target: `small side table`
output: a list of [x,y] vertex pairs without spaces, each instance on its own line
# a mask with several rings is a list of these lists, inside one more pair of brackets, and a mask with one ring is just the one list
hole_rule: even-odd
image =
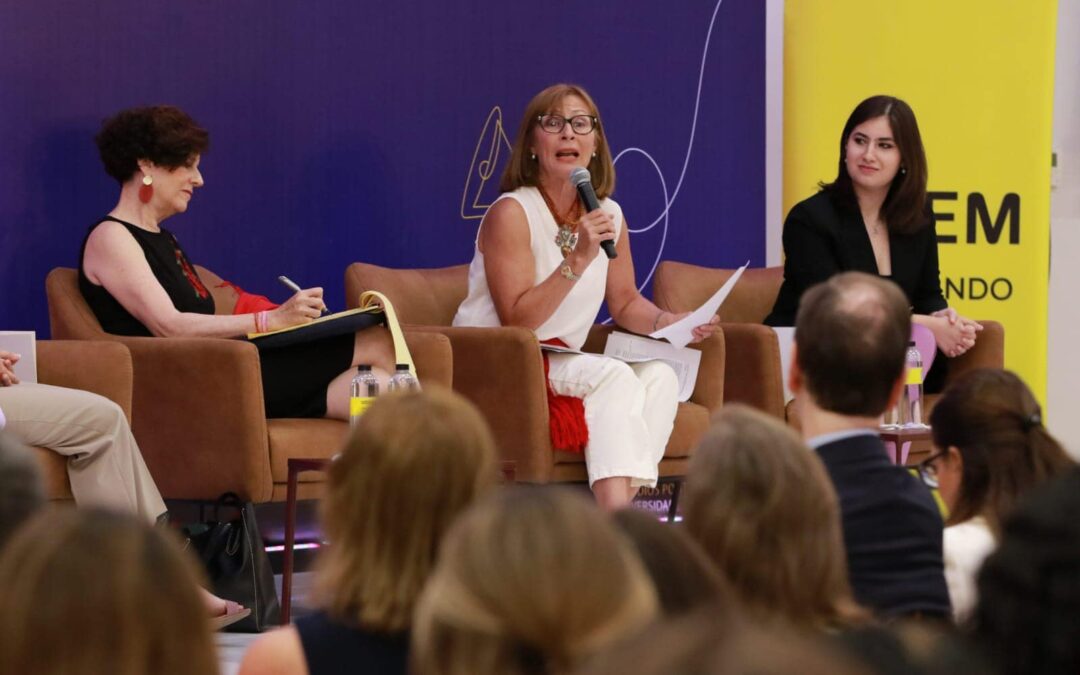
[[[308,459],[298,458],[288,460],[287,491],[285,529],[285,539],[283,555],[281,613],[281,625],[289,625],[291,617],[291,603],[297,504],[298,475],[307,471],[327,471],[332,463],[332,459]],[[514,483],[516,475],[516,461],[501,461],[500,471],[503,483]]]
[[906,464],[907,457],[910,444],[915,441],[929,440],[933,437],[929,426],[909,428],[879,428],[879,437],[886,443],[891,443],[893,448],[892,457],[893,463],[902,466]]

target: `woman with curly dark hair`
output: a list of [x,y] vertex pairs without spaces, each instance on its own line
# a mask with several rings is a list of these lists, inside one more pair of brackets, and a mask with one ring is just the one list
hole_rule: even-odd
[[[197,189],[205,183],[199,168],[200,156],[208,148],[208,134],[185,112],[171,105],[127,109],[106,120],[96,140],[106,172],[121,184],[117,205],[90,228],[80,256],[79,285],[84,296],[107,333],[136,336],[235,337],[307,323],[320,316],[324,308],[322,288],[302,289],[279,307],[270,304],[234,315],[215,315],[214,300],[176,239],[161,223],[170,217],[185,212]],[[393,367],[393,352],[388,333],[379,327],[298,346],[265,351],[259,355],[267,416],[348,418],[348,388],[354,366],[366,362],[384,379]]]
[[985,557],[993,550],[1001,533],[1001,524],[1024,493],[1074,465],[1058,441],[1043,426],[1040,406],[1029,388],[1013,372],[985,368],[965,375],[947,389],[932,411],[930,419],[936,452],[920,464],[921,477],[929,486],[937,488],[949,511],[943,538],[946,576],[955,617],[962,620],[970,613],[975,601],[975,576]]

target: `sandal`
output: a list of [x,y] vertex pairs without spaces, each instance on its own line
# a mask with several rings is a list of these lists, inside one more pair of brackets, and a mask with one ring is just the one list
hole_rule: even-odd
[[251,610],[242,606],[235,602],[224,600],[224,612],[211,617],[211,626],[214,631],[218,631],[242,620],[251,614]]

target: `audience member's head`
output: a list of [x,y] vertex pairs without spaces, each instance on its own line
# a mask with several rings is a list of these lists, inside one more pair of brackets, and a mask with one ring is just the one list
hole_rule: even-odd
[[936,452],[922,464],[924,473],[932,482],[936,481],[950,512],[949,523],[953,525],[981,515],[995,533],[999,531],[1001,521],[1012,509],[1021,495],[1036,485],[1072,466],[1073,462],[1043,424],[1040,406],[1029,388],[1011,371],[984,369],[965,374],[948,388],[933,409],[930,419]]
[[326,549],[318,570],[318,601],[334,618],[380,631],[400,631],[409,626],[416,601],[433,566],[439,542],[459,513],[497,482],[496,452],[490,431],[477,409],[463,398],[446,389],[433,388],[425,391],[381,397],[367,410],[352,433],[343,452],[330,468],[328,489],[322,510],[325,534],[334,544]]
[[200,575],[194,563],[168,533],[145,524],[129,515],[102,511],[65,509],[41,512],[15,534],[0,557],[0,670],[11,673],[105,675],[166,675],[215,674],[218,669],[207,612],[199,593]]
[[793,389],[810,394],[815,405],[825,411],[852,417],[876,417],[884,412],[898,392],[911,330],[909,305],[902,292],[895,284],[864,273],[846,271],[808,289],[801,299],[796,319],[795,342],[795,362],[792,375]]
[[714,417],[713,424],[696,449],[688,471],[683,508],[686,528],[723,572],[748,610],[760,619],[786,621],[802,627],[841,627],[861,622],[866,615],[854,602],[848,579],[837,497],[821,461],[782,423],[762,413],[740,405],[728,405]]
[[664,614],[668,616],[678,615],[705,605],[726,605],[732,601],[731,592],[723,576],[699,545],[677,526],[661,523],[655,515],[638,509],[628,508],[613,513],[613,520],[634,546],[653,582]]
[[706,608],[648,629],[646,634],[611,648],[575,673],[582,675],[744,675],[870,675],[869,671],[858,666],[855,661],[817,635],[806,635],[787,626],[773,625],[763,626],[741,620],[725,612]]
[[1032,491],[1003,522],[1003,532],[998,549],[986,559],[977,579],[979,601],[972,622],[976,638],[984,649],[989,662],[995,664],[1002,675],[1029,673],[1052,675],[1080,672],[1080,512],[1080,469],[1074,468]]
[[0,550],[19,526],[45,504],[46,498],[40,472],[32,452],[11,435],[0,431]]
[[656,592],[632,546],[590,500],[566,488],[538,487],[508,490],[471,508],[453,527],[444,542],[436,569],[418,605],[413,637],[413,671],[425,675],[505,675],[566,672],[605,647],[640,630],[658,615]]

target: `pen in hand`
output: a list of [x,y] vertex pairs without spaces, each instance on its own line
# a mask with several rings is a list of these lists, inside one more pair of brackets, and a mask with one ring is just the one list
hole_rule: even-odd
[[[300,286],[286,276],[283,275],[278,276],[278,281],[295,293],[302,292]],[[322,313],[327,313],[328,309],[324,302],[322,310]]]

